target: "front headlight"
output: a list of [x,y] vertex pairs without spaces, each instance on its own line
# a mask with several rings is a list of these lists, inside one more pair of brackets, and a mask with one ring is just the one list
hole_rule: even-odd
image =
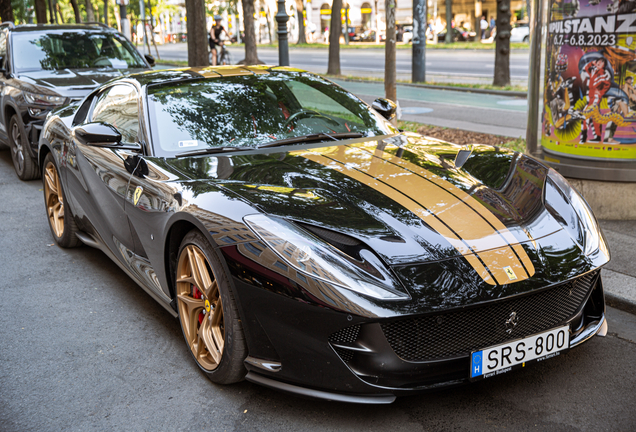
[[302,273],[306,276],[377,299],[394,300],[411,299],[399,282],[376,256],[369,250],[363,248],[360,252],[361,261],[347,255],[311,233],[281,218],[258,214],[244,217],[244,221],[260,239],[264,243],[284,261],[298,272]]
[[33,92],[23,92],[25,100],[30,104],[52,106],[60,106],[64,104],[67,98],[57,95],[47,95],[34,93]]
[[545,183],[544,192],[544,204],[549,211],[569,233],[581,247],[587,256],[599,248],[600,236],[599,227],[590,207],[587,203],[570,185],[565,178],[553,169],[550,169]]

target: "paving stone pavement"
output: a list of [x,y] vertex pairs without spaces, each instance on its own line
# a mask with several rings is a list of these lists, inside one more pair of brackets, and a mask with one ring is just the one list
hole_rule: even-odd
[[609,244],[612,259],[605,267],[602,272],[607,304],[625,310],[632,313],[636,313],[636,220],[618,221],[603,220],[599,222]]

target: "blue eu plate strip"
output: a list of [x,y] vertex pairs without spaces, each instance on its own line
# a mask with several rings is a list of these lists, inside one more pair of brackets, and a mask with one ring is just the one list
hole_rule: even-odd
[[473,352],[471,358],[471,378],[479,376],[483,374],[483,351]]

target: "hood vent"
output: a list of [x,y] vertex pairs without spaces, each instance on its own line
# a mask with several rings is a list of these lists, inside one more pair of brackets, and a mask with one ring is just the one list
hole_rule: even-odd
[[339,248],[342,246],[349,247],[353,247],[358,246],[362,244],[362,242],[352,237],[330,230],[303,223],[297,223],[305,229],[313,233],[317,236],[326,241]]

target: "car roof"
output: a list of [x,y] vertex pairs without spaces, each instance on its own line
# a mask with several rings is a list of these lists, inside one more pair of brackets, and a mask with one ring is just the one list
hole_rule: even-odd
[[98,31],[102,32],[107,31],[117,32],[117,30],[100,23],[92,23],[88,24],[67,24],[63,25],[49,24],[22,24],[8,28],[13,32],[45,31],[66,30],[75,30],[79,31],[81,30]]
[[252,65],[248,66],[220,66],[198,67],[191,67],[149,71],[131,74],[120,78],[121,80],[132,79],[143,85],[150,85],[197,79],[215,79],[234,76],[244,76],[265,75],[274,72],[291,72],[306,73],[307,71],[290,67],[259,65]]

